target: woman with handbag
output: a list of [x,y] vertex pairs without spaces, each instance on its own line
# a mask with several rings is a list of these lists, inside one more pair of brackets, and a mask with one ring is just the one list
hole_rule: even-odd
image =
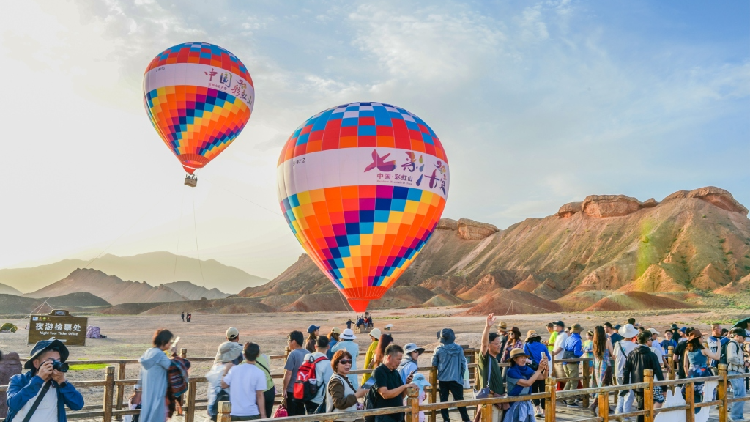
[[[709,370],[708,359],[720,360],[720,353],[713,353],[707,346],[707,344],[701,344],[702,333],[698,329],[694,329],[688,333],[688,339],[685,353],[683,359],[684,370],[688,378],[708,377],[713,375]],[[699,403],[703,401],[703,392],[704,382],[696,382],[694,385],[695,393],[694,391],[695,403]],[[696,415],[702,408],[695,408]],[[683,386],[683,395],[685,388]]]
[[[535,372],[543,360],[550,361],[551,359],[547,346],[541,343],[541,336],[534,330],[529,330],[527,334],[526,342],[523,349],[524,353],[528,355],[530,360],[529,365]],[[532,384],[531,393],[541,393],[545,392],[545,380],[548,372],[544,372],[544,376],[538,379]],[[533,399],[535,412],[535,416],[542,417],[545,409],[545,401],[540,399]]]
[[[507,388],[509,397],[527,395],[530,393],[531,387],[537,380],[544,377],[544,373],[547,369],[548,361],[544,358],[540,363],[536,371],[526,364],[529,357],[522,349],[518,348],[511,351],[508,361],[510,367],[507,372]],[[503,422],[536,422],[531,400],[513,402],[505,415]]]
[[[331,364],[334,373],[331,377],[326,392],[326,412],[347,412],[359,410],[360,405],[358,399],[363,398],[369,390],[361,389],[357,390],[351,383],[347,375],[351,369],[352,363],[352,357],[350,353],[345,350],[339,350],[334,355]],[[355,421],[356,417],[347,417],[343,415],[335,421],[351,422]]]

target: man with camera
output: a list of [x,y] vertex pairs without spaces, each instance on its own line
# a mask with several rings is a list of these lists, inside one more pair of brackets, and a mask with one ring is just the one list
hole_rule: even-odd
[[6,422],[67,422],[65,406],[72,410],[81,410],[84,404],[83,398],[73,385],[67,382],[65,374],[69,368],[65,362],[69,355],[69,351],[61,341],[53,339],[37,342],[30,354],[30,358],[25,364],[26,373],[13,376],[10,381],[7,393],[9,410]]

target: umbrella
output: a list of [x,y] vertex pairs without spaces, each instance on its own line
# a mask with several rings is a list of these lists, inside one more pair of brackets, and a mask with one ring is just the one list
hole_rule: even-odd
[[748,329],[748,327],[750,324],[750,317],[743,319],[735,323],[734,327],[740,327],[738,328]]

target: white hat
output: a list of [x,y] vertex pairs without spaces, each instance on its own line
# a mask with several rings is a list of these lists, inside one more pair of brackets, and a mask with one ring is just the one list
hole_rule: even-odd
[[637,336],[639,332],[634,326],[630,324],[626,324],[620,328],[618,332],[622,337],[627,339],[636,337]]
[[237,342],[232,342],[228,341],[223,343],[219,346],[215,360],[216,362],[227,363],[232,361],[236,359],[242,355],[243,346]]
[[352,340],[356,339],[356,336],[354,334],[352,329],[347,328],[347,329],[344,330],[341,336],[341,339],[344,340]]
[[369,336],[376,338],[374,339],[379,339],[382,334],[380,329],[377,328],[373,328],[369,334],[371,335]]
[[649,331],[653,334],[652,335],[654,334],[658,335],[659,333],[659,331],[654,328],[649,328],[648,331]]

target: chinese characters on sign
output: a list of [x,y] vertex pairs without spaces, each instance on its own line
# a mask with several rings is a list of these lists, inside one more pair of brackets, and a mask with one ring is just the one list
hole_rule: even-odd
[[39,341],[54,338],[63,342],[68,346],[85,346],[87,323],[87,317],[75,317],[70,315],[67,311],[56,310],[47,315],[31,315],[29,323],[29,333],[28,344],[34,344]]

